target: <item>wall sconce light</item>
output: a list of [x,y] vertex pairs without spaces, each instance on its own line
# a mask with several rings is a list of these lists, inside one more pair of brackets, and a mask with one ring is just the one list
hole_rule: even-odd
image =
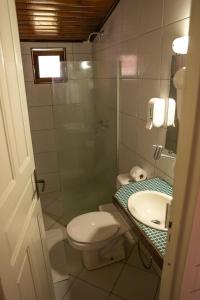
[[187,54],[189,42],[189,38],[188,36],[185,36],[177,38],[173,41],[172,46],[173,51],[177,54]]

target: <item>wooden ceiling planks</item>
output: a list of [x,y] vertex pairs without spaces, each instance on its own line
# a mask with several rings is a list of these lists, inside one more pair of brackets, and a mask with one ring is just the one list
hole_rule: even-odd
[[18,20],[20,39],[24,41],[83,41],[87,40],[90,33],[94,31],[99,31],[105,21],[120,0],[41,0],[15,0]]

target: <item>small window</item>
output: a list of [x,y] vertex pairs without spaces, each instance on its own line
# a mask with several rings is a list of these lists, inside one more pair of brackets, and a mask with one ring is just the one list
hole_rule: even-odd
[[63,74],[60,62],[61,62],[66,60],[66,56],[65,49],[63,48],[39,49],[32,48],[31,50],[34,75],[34,82],[37,83],[50,83],[52,82],[52,78],[56,78],[56,81],[60,82],[64,81],[64,74]]

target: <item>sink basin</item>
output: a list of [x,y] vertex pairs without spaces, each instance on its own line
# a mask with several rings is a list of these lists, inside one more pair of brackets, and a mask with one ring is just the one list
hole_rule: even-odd
[[172,197],[167,195],[166,194],[154,191],[142,191],[136,193],[129,197],[128,202],[128,208],[133,217],[135,218],[142,223],[148,226],[159,230],[165,231],[169,230],[165,227],[165,221],[168,204],[170,205],[172,200]]

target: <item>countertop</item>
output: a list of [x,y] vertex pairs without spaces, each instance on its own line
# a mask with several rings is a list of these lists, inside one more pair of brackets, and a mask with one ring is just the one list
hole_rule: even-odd
[[158,177],[138,182],[132,182],[126,185],[121,187],[114,196],[114,203],[118,205],[121,209],[125,211],[127,218],[137,227],[144,237],[146,237],[148,243],[155,249],[154,253],[159,256],[162,261],[165,254],[166,243],[167,241],[167,232],[158,230],[145,225],[137,220],[129,213],[128,206],[128,200],[131,195],[135,193],[140,191],[151,190],[161,192],[171,196],[173,190],[172,186],[165,181]]

